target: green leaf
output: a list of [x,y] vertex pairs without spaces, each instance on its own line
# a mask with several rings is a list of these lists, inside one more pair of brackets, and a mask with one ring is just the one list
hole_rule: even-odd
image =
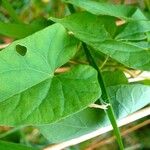
[[70,3],[78,7],[80,7],[93,14],[98,15],[106,15],[115,17],[123,19],[129,19],[131,15],[135,12],[136,8],[130,7],[131,6],[119,5],[114,5],[110,3],[99,2],[95,2],[91,0],[64,0],[64,2]]
[[[150,70],[150,56],[149,43],[145,42],[146,47],[145,45],[144,47],[137,43],[139,42],[131,42],[125,41],[115,40],[109,35],[108,31],[105,27],[105,23],[98,23],[101,17],[100,17],[93,19],[92,20],[93,16],[85,13],[79,13],[77,14],[71,15],[63,19],[52,19],[60,23],[66,27],[68,29],[73,32],[74,36],[78,38],[82,41],[94,48],[94,49],[103,53],[118,61],[126,66],[136,69],[145,70]],[[85,16],[88,16],[89,18],[88,20]],[[87,21],[83,22],[83,20],[87,20]],[[93,21],[91,23],[90,19],[91,20]]]
[[[50,141],[54,143],[61,142],[67,140],[86,134],[99,128],[104,127],[111,124],[110,123],[108,119],[108,118],[103,110],[100,109],[88,108],[76,114],[50,125],[43,126],[39,126],[39,128],[42,134]],[[111,102],[116,115],[117,119],[118,120],[140,109],[150,103],[150,86],[148,86],[140,84],[134,84],[128,85],[130,84],[125,84],[126,82],[124,77],[123,77],[121,72],[114,72],[112,76],[118,74],[119,77],[121,75],[122,80],[120,80],[121,85],[117,84],[119,83],[117,80],[111,82],[108,88],[109,93]],[[110,86],[113,82],[114,86]],[[117,86],[116,84],[115,86],[115,81],[116,81]],[[106,80],[107,76],[105,76]],[[110,74],[112,74],[111,71]]]
[[0,141],[0,150],[38,150],[40,149],[30,147],[28,146],[23,145],[19,144],[13,143],[2,141]]
[[[49,27],[21,40],[16,41],[4,50],[0,52],[0,69],[1,67],[0,76],[1,80],[0,93],[0,124],[3,125],[11,125],[11,126],[24,124],[33,125],[43,124],[48,123],[52,123],[56,121],[66,117],[83,109],[91,103],[95,102],[99,98],[101,92],[97,80],[97,74],[95,70],[91,67],[82,65],[77,66],[65,73],[58,75],[54,74],[55,70],[67,62],[68,62],[71,57],[73,57],[77,49],[78,42],[72,36],[68,34],[63,26],[59,24],[55,24]],[[21,52],[25,50],[27,52],[23,55],[16,49],[18,44],[21,49]]]
[[0,34],[6,36],[19,39],[22,38],[23,38],[35,32],[44,28],[46,26],[42,25],[30,24],[31,25],[25,24],[20,24],[10,23],[6,23],[0,22]]

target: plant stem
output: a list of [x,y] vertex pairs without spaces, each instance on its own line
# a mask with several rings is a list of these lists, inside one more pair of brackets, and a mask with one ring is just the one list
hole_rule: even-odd
[[[109,95],[108,95],[104,80],[100,70],[94,59],[91,54],[88,48],[87,47],[87,46],[83,41],[82,44],[85,54],[90,65],[94,67],[97,70],[98,74],[98,81],[100,86],[102,90],[102,98],[105,103],[107,103],[111,104],[110,101]],[[119,128],[118,128],[114,112],[112,106],[110,105],[106,111],[105,111],[109,119],[114,130],[114,133],[117,139],[118,144],[120,148],[120,150],[124,150],[124,148],[120,132]],[[70,5],[69,3],[68,7],[71,13],[75,13],[76,11],[71,3]]]
[[[111,104],[109,96],[107,92],[107,91],[103,77],[101,72],[94,59],[92,55],[87,47],[88,46],[84,43],[82,43],[84,51],[88,60],[90,65],[92,66],[97,70],[98,74],[98,78],[99,84],[102,90],[102,99],[105,103],[109,103]],[[119,144],[120,150],[123,150],[124,148],[120,132],[119,128],[118,128],[114,112],[112,106],[110,105],[106,111],[105,109],[106,114],[107,114],[110,121],[113,127],[115,136],[116,136],[118,144]]]
[[1,2],[3,7],[8,11],[9,15],[13,18],[16,23],[22,23],[20,19],[11,5],[8,1],[9,0],[2,0],[2,2]]

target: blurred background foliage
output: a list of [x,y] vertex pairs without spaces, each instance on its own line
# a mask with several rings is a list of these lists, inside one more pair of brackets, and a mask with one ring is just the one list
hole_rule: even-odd
[[[52,16],[61,18],[70,13],[69,12],[66,6],[59,0],[8,0],[13,7],[19,17],[24,23],[28,24],[32,24],[37,23],[49,25],[50,23],[47,22],[47,19]],[[147,117],[131,124],[121,128],[121,131],[123,135],[123,139],[127,147],[126,150],[150,150],[150,121]],[[41,148],[47,145],[52,144],[44,138],[39,132],[36,128],[30,127],[22,127],[14,128],[2,126],[0,128],[0,140],[10,141],[16,143],[21,143],[27,145],[36,147]],[[113,134],[110,132],[100,136],[82,143],[72,147],[65,149],[68,150],[107,150],[112,149],[110,150],[115,150],[119,149],[114,139]],[[144,12],[146,16],[150,18],[150,0],[126,0],[125,3],[127,4],[139,6]],[[13,23],[13,19],[9,15],[8,11],[0,5],[0,22],[8,23],[9,22]],[[13,39],[0,35],[0,43],[10,43]],[[78,54],[75,58],[82,62],[79,63],[84,63],[85,58],[82,54],[78,53]],[[115,3],[119,4],[121,0],[94,0],[97,1],[101,1]],[[103,62],[105,59],[101,55]],[[111,59],[109,61],[111,64]],[[94,55],[97,56],[97,54]],[[74,63],[74,61],[71,62]]]

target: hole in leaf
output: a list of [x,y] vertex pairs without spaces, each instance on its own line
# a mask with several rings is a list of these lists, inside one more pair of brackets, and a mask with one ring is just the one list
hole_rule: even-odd
[[21,56],[25,56],[27,51],[27,48],[24,46],[18,44],[17,46],[16,44],[16,50]]

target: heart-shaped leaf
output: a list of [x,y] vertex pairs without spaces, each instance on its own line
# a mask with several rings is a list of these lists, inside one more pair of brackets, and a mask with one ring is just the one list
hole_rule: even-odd
[[1,67],[0,76],[0,124],[3,125],[11,125],[11,126],[23,124],[27,124],[29,125],[51,123],[68,116],[87,107],[91,103],[95,101],[99,98],[101,93],[97,79],[97,74],[95,70],[91,67],[82,65],[74,68],[67,72],[59,75],[55,75],[54,73],[56,69],[66,63],[75,53],[77,49],[78,42],[70,34],[69,36],[67,32],[63,26],[59,24],[54,24],[24,39],[16,41],[8,47],[0,52],[0,69]]

